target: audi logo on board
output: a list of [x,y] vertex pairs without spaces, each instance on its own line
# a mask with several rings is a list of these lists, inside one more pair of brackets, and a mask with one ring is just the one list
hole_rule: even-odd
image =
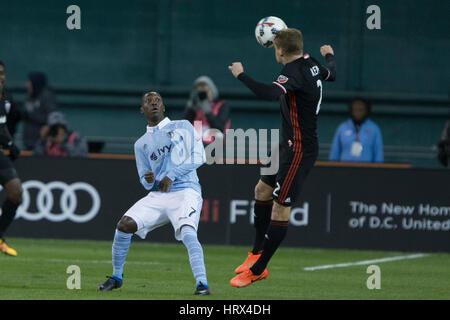
[[[100,196],[96,189],[90,184],[83,182],[77,182],[70,184],[59,181],[55,181],[46,183],[36,180],[31,180],[22,183],[23,193],[23,201],[17,211],[16,218],[21,218],[30,221],[35,221],[45,219],[54,222],[59,222],[67,220],[77,223],[84,223],[93,219],[99,211],[101,204]],[[79,202],[77,196],[77,191],[86,193],[90,197],[91,203],[90,208],[85,212],[81,212],[77,211]],[[58,199],[56,190],[60,190],[59,202],[60,212],[53,212],[55,203]],[[36,196],[32,198],[30,190],[37,190]],[[33,213],[31,208],[36,208]]]

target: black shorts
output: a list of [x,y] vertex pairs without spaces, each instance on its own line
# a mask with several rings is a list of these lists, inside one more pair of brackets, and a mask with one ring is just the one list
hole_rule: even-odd
[[11,161],[8,157],[4,155],[1,149],[0,150],[0,184],[4,186],[6,183],[13,179],[18,178],[18,175]]
[[274,188],[273,195],[274,201],[284,206],[289,206],[297,200],[301,193],[303,184],[314,164],[317,158],[317,153],[313,153],[307,154],[303,152],[294,153],[291,149],[287,149],[283,150],[280,150],[279,167],[277,174],[271,175],[261,175],[260,180]]

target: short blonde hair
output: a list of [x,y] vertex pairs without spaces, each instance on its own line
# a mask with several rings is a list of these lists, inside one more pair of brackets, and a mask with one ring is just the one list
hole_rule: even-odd
[[283,50],[286,55],[298,55],[303,53],[303,37],[301,31],[297,29],[292,28],[288,28],[279,31],[276,35],[274,39],[274,43],[276,47]]

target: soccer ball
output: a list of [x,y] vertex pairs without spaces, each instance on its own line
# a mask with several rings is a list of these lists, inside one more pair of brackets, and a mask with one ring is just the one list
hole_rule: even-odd
[[287,26],[282,19],[274,16],[270,16],[264,18],[259,21],[255,29],[255,36],[259,44],[266,48],[273,48],[273,41],[275,37],[277,32],[283,29],[287,29]]

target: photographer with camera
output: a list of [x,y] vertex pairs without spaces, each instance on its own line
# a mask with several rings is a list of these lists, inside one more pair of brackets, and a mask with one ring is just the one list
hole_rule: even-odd
[[230,117],[230,108],[225,102],[225,100],[220,99],[217,87],[211,79],[207,76],[201,76],[194,81],[192,90],[186,106],[186,110],[183,118],[189,121],[194,125],[194,121],[201,121],[202,125],[202,132],[198,132],[201,134],[204,145],[208,144],[214,141],[214,137],[210,129],[216,129],[224,134],[230,127],[231,122]]
[[68,157],[87,157],[88,149],[86,138],[80,136],[78,132],[70,131],[67,128],[67,123],[63,114],[59,112],[51,112],[48,117],[47,124],[41,128],[40,134],[41,138],[36,144],[33,151],[33,155],[55,156]]

